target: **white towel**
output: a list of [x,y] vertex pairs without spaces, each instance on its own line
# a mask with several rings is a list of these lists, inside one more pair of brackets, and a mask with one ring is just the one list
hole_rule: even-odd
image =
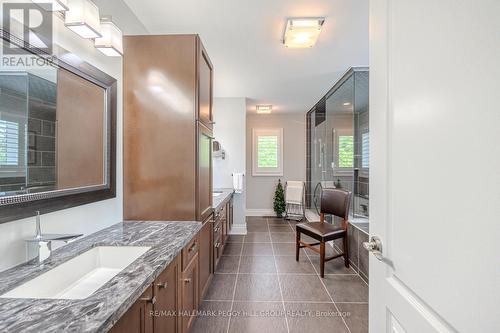
[[243,186],[244,182],[243,177],[244,179],[244,174],[242,173],[233,173],[233,186],[235,193],[242,193],[243,191]]
[[304,183],[299,181],[287,181],[286,186],[286,191],[285,195],[286,201],[287,203],[296,204],[302,204],[303,195]]

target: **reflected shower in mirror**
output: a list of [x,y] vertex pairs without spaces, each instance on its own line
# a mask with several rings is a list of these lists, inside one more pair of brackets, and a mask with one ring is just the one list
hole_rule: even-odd
[[44,66],[43,68],[0,72],[0,197],[95,186],[104,185],[106,180],[106,90],[99,86],[61,67]]

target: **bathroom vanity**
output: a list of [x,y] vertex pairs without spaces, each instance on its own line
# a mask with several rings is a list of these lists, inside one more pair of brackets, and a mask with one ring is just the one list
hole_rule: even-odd
[[[50,258],[41,263],[29,262],[0,273],[0,331],[19,332],[108,332],[186,332],[194,317],[188,316],[198,307],[198,245],[201,222],[127,222],[119,223],[54,251]],[[56,293],[52,295],[36,295],[36,288],[32,288],[33,295],[26,294],[21,298],[8,298],[3,295],[45,274],[50,274],[71,261],[93,251],[97,247],[132,250],[139,248],[146,251],[89,296],[67,293]],[[77,286],[80,290],[86,287],[78,284],[83,277],[75,276],[70,286]],[[43,290],[55,290],[61,286],[60,281],[54,279],[52,289],[44,285]],[[186,316],[177,316],[180,312]]]

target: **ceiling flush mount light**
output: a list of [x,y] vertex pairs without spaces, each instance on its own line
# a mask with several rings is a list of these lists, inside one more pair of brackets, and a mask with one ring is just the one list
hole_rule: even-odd
[[288,19],[284,33],[283,40],[284,45],[289,48],[309,48],[314,46],[320,34],[325,18],[318,17],[316,18],[292,18]]
[[101,20],[101,37],[95,39],[95,47],[104,54],[108,56],[113,56],[118,57],[123,55],[123,46],[122,39],[123,35],[121,30],[112,22],[110,17],[103,17]]
[[55,11],[53,12],[60,11],[67,11],[68,9],[68,0],[32,0],[32,2],[38,5],[43,9],[47,11]]
[[256,108],[257,113],[260,114],[270,114],[272,111],[272,105],[257,105]]
[[65,25],[83,38],[91,39],[101,37],[100,28],[99,8],[90,0],[68,0],[68,6],[69,10],[65,12]]

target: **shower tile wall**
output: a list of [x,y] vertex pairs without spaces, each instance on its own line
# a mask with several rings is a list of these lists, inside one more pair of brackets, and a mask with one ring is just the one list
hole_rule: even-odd
[[9,176],[6,171],[0,178],[0,192],[21,191],[27,187],[54,186],[56,182],[56,87],[55,83],[27,73],[9,73],[1,75],[0,84],[0,97],[2,102],[0,106],[0,119],[5,122],[17,124],[17,134],[18,160],[15,166],[8,165],[3,167],[16,168],[13,176]]
[[56,84],[40,78],[30,76],[29,86],[30,88],[28,108],[29,119],[28,124],[28,178],[27,182],[29,187],[42,186],[54,186],[56,182]]

